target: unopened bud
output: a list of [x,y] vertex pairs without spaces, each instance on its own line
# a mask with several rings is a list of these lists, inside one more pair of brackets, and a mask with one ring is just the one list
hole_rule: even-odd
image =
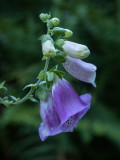
[[57,18],[53,18],[49,20],[51,21],[49,23],[50,27],[54,27],[58,25],[59,23],[59,19]]
[[53,29],[53,33],[58,36],[64,36],[62,37],[67,38],[71,36],[72,36],[73,33],[71,33],[73,32],[68,29],[60,28],[61,27],[56,27]]
[[42,21],[45,22],[50,19],[51,16],[46,13],[47,14],[41,13],[39,16]]
[[56,51],[54,46],[52,42],[50,41],[52,40],[48,40],[43,43],[42,44],[42,51],[44,56],[49,57],[54,57],[56,55]]
[[69,56],[73,58],[82,59],[83,59],[89,56],[90,52],[87,46],[80,44],[68,41],[64,41],[64,43],[62,47],[64,52]]

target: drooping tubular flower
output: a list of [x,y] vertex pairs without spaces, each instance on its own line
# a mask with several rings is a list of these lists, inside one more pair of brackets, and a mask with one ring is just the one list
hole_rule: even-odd
[[47,97],[45,101],[41,100],[40,103],[40,113],[42,121],[42,122],[39,129],[39,134],[42,141],[44,141],[48,136],[52,136],[58,134],[62,132],[72,132],[75,127],[76,127],[79,120],[80,119],[83,117],[90,107],[91,96],[90,94],[86,94],[79,97],[79,96],[72,87],[71,84],[64,79],[62,79],[62,80],[57,77],[55,82],[52,87],[52,91],[51,93],[49,92],[47,93]]
[[96,71],[97,67],[94,65],[90,63],[87,63],[79,59],[72,58],[68,56],[66,56],[66,60],[64,64],[63,62],[63,65],[67,72],[71,74],[74,77],[80,80],[85,82],[90,83],[95,87],[96,87],[95,81],[96,75]]

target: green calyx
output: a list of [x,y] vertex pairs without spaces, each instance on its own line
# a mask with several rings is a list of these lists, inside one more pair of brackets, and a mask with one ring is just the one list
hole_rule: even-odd
[[47,41],[48,40],[50,40],[53,44],[54,42],[50,35],[46,34],[41,36],[37,39],[42,41],[40,42],[43,43]]
[[56,27],[53,29],[53,33],[58,36],[61,36],[65,38],[71,37],[73,33],[71,30],[58,27]]
[[64,40],[63,39],[59,39],[55,41],[55,47],[60,50],[63,51],[62,45],[63,47],[64,43]]

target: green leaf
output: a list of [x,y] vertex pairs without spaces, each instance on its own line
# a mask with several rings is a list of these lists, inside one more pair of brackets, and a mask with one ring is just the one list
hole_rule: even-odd
[[37,99],[44,100],[45,100],[47,96],[46,89],[47,88],[43,85],[41,86],[39,86],[38,89],[37,88],[35,95],[39,98]]
[[60,71],[56,70],[58,71],[54,71],[54,73],[56,73],[59,78],[62,79],[63,75],[64,77],[64,72]]
[[32,96],[34,95],[30,95],[29,100],[32,100],[30,101],[38,103],[38,101]]
[[1,84],[0,82],[0,92],[4,93],[5,92],[8,90],[6,89],[8,88],[4,87],[5,82],[4,80]]
[[17,98],[14,96],[9,96],[15,101],[19,101],[20,99],[21,98]]
[[54,73],[52,72],[48,72],[47,75],[47,80],[50,81],[48,82],[53,81],[54,77]]
[[43,79],[45,76],[45,70],[42,70],[39,74],[37,78],[38,79]]
[[4,101],[8,100],[8,97],[7,96],[3,98]]
[[23,89],[23,90],[30,87],[35,87],[35,84],[28,84],[30,85],[26,85]]
[[4,86],[5,82],[4,80],[1,84],[0,82],[0,88],[2,88]]
[[53,71],[57,70],[58,66],[59,65],[54,66],[49,72],[53,72]]
[[57,50],[56,55],[57,56],[61,56],[66,57],[66,55],[63,51]]

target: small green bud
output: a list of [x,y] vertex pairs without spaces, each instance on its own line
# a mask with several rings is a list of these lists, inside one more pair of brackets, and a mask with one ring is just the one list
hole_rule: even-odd
[[56,51],[54,46],[52,42],[50,41],[52,40],[48,40],[43,43],[42,44],[42,51],[44,56],[49,57],[54,57],[56,55]]
[[45,22],[50,19],[51,15],[46,13],[47,14],[41,13],[39,16],[40,19],[44,22]]
[[49,21],[49,25],[50,27],[54,27],[58,25],[60,21],[59,20],[58,18],[53,18]]

